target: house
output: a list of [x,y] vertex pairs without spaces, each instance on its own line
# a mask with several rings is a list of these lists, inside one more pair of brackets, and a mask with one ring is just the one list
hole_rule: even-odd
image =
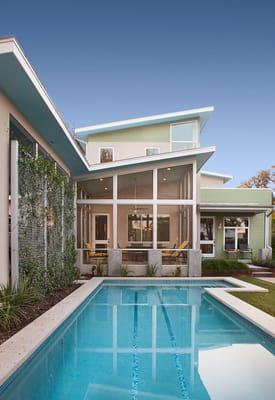
[[[20,269],[20,254],[25,253],[30,243],[40,243],[40,247],[36,247],[33,259],[38,260],[47,267],[50,245],[54,252],[64,253],[66,209],[66,199],[63,185],[49,214],[38,225],[29,223],[27,235],[23,241],[20,231],[28,225],[24,211],[34,189],[22,193],[22,177],[18,147],[27,144],[30,157],[45,157],[74,185],[75,195],[74,201],[75,215],[73,226],[78,254],[77,260],[79,268],[84,272],[90,272],[95,266],[105,268],[109,275],[118,275],[120,264],[126,264],[135,274],[143,273],[146,264],[157,265],[162,273],[168,274],[180,266],[183,274],[193,276],[201,275],[201,257],[227,257],[245,259],[271,256],[271,230],[272,192],[267,189],[224,188],[224,184],[230,180],[232,176],[205,171],[205,165],[216,150],[214,146],[202,147],[200,141],[203,128],[215,108],[209,107],[119,121],[76,129],[74,133],[70,132],[14,37],[5,37],[0,40],[0,217],[0,252],[1,256],[0,281],[4,283],[17,276]],[[38,206],[48,210],[50,201],[47,186],[42,185],[38,190],[41,195]],[[54,232],[59,241],[57,249],[57,240],[49,239],[49,232]],[[54,215],[57,206],[61,216]]]

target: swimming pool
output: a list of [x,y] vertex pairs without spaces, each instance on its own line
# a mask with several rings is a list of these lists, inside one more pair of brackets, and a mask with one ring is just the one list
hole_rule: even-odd
[[215,300],[204,291],[204,287],[220,287],[231,286],[222,281],[172,281],[130,281],[109,280],[98,288],[34,354],[6,383],[0,390],[0,400],[88,400],[123,399],[142,400],[157,399],[174,400],[178,399],[197,400],[213,399],[234,400],[273,399],[275,390],[274,372],[275,368],[274,343],[270,337]]

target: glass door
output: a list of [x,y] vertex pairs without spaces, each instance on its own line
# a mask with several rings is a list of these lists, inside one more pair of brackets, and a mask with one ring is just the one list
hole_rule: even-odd
[[203,258],[204,257],[214,257],[215,255],[215,218],[213,217],[201,217],[200,224],[200,246]]
[[96,249],[105,249],[108,247],[109,239],[109,214],[103,214],[99,213],[101,214],[93,214],[93,233],[92,237],[93,241],[93,248]]

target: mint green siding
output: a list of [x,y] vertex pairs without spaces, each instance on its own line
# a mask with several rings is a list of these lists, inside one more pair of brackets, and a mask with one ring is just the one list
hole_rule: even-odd
[[254,189],[239,189],[241,188],[227,189],[203,188],[205,189],[201,189],[201,203],[225,204],[229,203],[236,204],[252,204],[262,206],[270,206],[272,203],[272,191],[263,189],[264,190]]

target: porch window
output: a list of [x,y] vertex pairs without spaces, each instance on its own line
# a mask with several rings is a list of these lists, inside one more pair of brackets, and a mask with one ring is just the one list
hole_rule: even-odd
[[77,189],[77,193],[78,199],[112,199],[113,197],[113,178],[111,177],[105,177],[103,178],[91,179],[89,180],[78,182]]
[[225,217],[224,220],[224,250],[244,250],[248,249],[249,245],[249,219],[240,217]]
[[171,151],[179,151],[188,149],[198,147],[198,142],[196,125],[196,121],[191,121],[183,123],[175,124],[171,125]]
[[152,199],[153,195],[153,175],[152,171],[146,171],[142,172],[120,175],[118,177],[118,199],[129,199],[133,200],[140,199]]
[[169,167],[158,169],[158,199],[192,199],[193,195],[193,189],[192,165],[182,165],[178,166]]
[[107,148],[101,148],[99,149],[100,155],[100,163],[104,163],[113,161],[113,148],[109,147],[105,147]]
[[157,241],[160,242],[169,242],[170,238],[170,216],[167,214],[163,214],[165,215],[159,215],[157,219]]

